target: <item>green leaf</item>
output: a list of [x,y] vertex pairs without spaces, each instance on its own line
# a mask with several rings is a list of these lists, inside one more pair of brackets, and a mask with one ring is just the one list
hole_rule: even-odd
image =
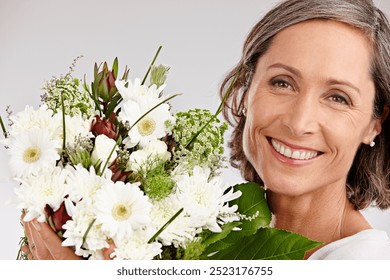
[[112,98],[107,107],[107,109],[105,113],[106,118],[108,119],[112,112],[114,112],[115,109],[118,105],[122,99],[120,95],[118,94],[113,97],[115,98]]
[[205,246],[206,247],[223,239],[235,228],[242,224],[239,222],[231,222],[222,226],[222,231],[218,233],[213,233],[211,234],[202,242]]
[[112,68],[112,71],[115,78],[116,79],[118,75],[118,60],[117,56],[114,60]]
[[233,187],[237,191],[241,191],[242,195],[237,199],[229,203],[232,205],[238,205],[238,213],[245,216],[248,219],[241,219],[240,222],[239,231],[231,231],[227,237],[211,244],[205,249],[205,254],[207,255],[211,253],[225,249],[233,245],[241,242],[242,238],[256,233],[259,228],[268,227],[271,221],[272,216],[267,203],[264,189],[255,183],[244,183]]
[[322,244],[322,243],[313,241],[301,235],[287,231],[274,228],[262,228],[255,234],[244,238],[232,246],[213,255],[208,259],[221,260],[300,260],[304,259],[305,253],[313,249]]

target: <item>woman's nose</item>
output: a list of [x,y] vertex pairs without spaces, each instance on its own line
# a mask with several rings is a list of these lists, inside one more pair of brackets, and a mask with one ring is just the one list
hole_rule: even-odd
[[307,96],[302,95],[295,98],[288,104],[285,112],[283,112],[283,123],[288,129],[292,135],[299,137],[310,135],[316,132],[319,127],[319,116],[320,114],[318,104],[314,99]]

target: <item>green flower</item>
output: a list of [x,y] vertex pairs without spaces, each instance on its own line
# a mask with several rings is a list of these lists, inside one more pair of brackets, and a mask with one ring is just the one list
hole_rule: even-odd
[[219,119],[214,116],[209,110],[201,109],[192,109],[186,112],[179,112],[176,116],[176,122],[172,130],[172,135],[175,141],[179,144],[176,148],[174,155],[175,161],[178,163],[186,162],[189,167],[197,165],[211,165],[210,167],[213,172],[223,167],[225,162],[224,153],[224,134],[228,127],[226,123],[221,123]]

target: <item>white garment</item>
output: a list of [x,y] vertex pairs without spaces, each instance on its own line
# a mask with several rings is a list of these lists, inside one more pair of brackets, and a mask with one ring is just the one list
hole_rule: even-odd
[[368,229],[348,237],[329,243],[318,250],[307,259],[309,260],[390,260],[390,240],[386,232],[374,229]]

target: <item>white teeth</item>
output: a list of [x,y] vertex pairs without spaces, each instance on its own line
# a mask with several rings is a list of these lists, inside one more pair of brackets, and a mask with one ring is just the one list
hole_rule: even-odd
[[271,140],[272,145],[277,152],[285,156],[286,157],[299,160],[307,160],[315,157],[319,154],[317,152],[298,150],[291,150],[291,149],[272,139]]

